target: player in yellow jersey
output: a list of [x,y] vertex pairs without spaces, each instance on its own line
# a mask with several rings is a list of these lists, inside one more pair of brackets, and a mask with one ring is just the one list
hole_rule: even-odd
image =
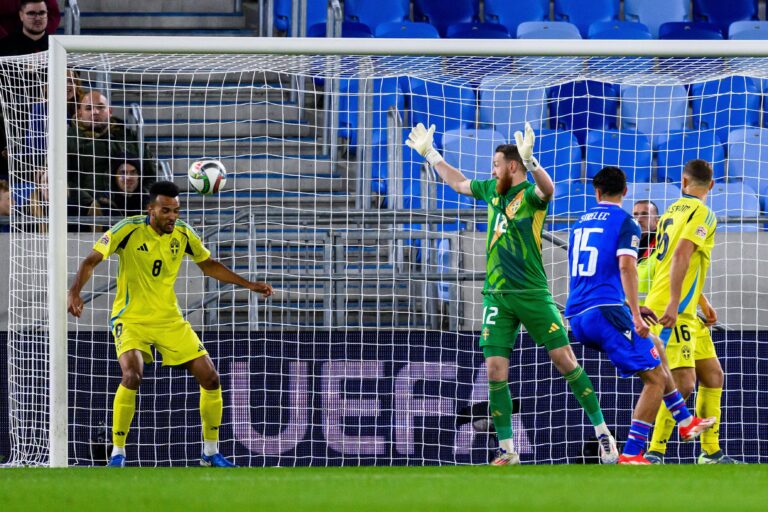
[[[690,160],[684,167],[682,185],[683,197],[671,205],[659,220],[656,249],[649,259],[655,259],[649,267],[652,273],[650,290],[644,304],[660,317],[656,332],[665,344],[668,361],[678,389],[686,400],[693,391],[698,377],[700,382],[697,397],[696,412],[698,417],[715,417],[717,422],[711,429],[701,434],[702,452],[698,463],[736,463],[719,448],[720,403],[724,376],[713,345],[709,327],[717,321],[717,314],[702,292],[713,246],[716,226],[716,216],[705,204],[708,193],[714,184],[712,168],[705,160]],[[677,408],[662,406],[657,416],[650,447],[645,458],[653,463],[662,463],[667,443],[675,424],[674,417]],[[706,324],[697,317],[697,306],[701,308]]]
[[135,399],[143,374],[143,364],[153,362],[152,345],[161,353],[164,365],[181,366],[194,376],[200,385],[200,407],[204,443],[201,466],[231,467],[235,466],[218,452],[218,435],[223,409],[222,395],[219,376],[212,361],[199,338],[182,315],[175,295],[174,286],[182,260],[186,254],[197,264],[206,276],[244,287],[267,297],[272,294],[272,287],[265,283],[248,281],[212,258],[195,231],[180,219],[179,188],[171,182],[163,181],[152,184],[147,215],[129,217],[116,224],[98,240],[90,254],[82,261],[68,294],[68,311],[79,318],[85,305],[79,293],[99,263],[115,252],[119,257],[118,286],[110,320],[110,324],[123,377],[113,401],[113,450],[108,466],[123,467],[126,459],[125,448],[126,439],[135,410]]

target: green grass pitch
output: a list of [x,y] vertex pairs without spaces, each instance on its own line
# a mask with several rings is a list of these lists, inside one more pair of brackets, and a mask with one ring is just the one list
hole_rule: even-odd
[[618,511],[768,511],[768,465],[712,466],[676,465],[644,467],[558,465],[548,466],[490,467],[486,466],[460,467],[264,468],[240,468],[229,470],[206,468],[140,468],[0,469],[0,508],[3,512],[18,511],[180,511],[335,511],[507,511],[511,510],[544,511],[607,510]]

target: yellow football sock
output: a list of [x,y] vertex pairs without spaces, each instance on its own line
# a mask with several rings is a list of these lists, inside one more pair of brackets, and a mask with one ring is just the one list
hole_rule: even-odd
[[668,441],[674,429],[676,423],[672,415],[664,404],[662,403],[657,414],[650,445],[649,450],[660,453],[665,454]]
[[200,390],[200,411],[203,429],[203,439],[206,441],[217,441],[219,437],[219,428],[221,423],[223,411],[223,403],[221,387],[214,390],[207,390],[201,387]]
[[709,388],[699,385],[696,400],[696,412],[698,417],[705,418],[715,416],[717,420],[713,427],[701,434],[701,449],[710,455],[720,451],[719,438],[719,432],[721,413],[721,404],[722,388]]
[[113,444],[120,448],[125,448],[126,440],[135,411],[135,405],[137,390],[132,390],[127,388],[120,384],[114,397],[113,404],[113,423],[112,434]]

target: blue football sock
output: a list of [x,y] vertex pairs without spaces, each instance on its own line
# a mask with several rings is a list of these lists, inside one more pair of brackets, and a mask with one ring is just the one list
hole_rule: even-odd
[[623,450],[623,455],[634,456],[640,454],[645,450],[652,424],[635,419],[633,418],[626,443]]
[[663,396],[664,403],[677,423],[684,421],[692,416],[688,409],[682,396],[676,388],[673,391]]

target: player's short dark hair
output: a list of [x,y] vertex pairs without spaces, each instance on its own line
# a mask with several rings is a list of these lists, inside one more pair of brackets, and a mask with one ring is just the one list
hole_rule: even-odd
[[516,161],[522,165],[522,159],[520,156],[517,146],[512,144],[500,144],[495,150],[496,153],[502,153],[507,161]]
[[150,203],[155,203],[157,196],[161,195],[172,198],[178,197],[180,193],[180,189],[175,183],[168,181],[158,181],[151,185],[149,192],[149,199]]
[[592,182],[595,189],[601,192],[602,195],[612,196],[621,195],[624,191],[626,187],[626,178],[625,174],[620,168],[613,166],[606,166],[601,169],[593,178]]
[[659,215],[659,209],[657,205],[654,201],[647,199],[642,199],[635,202],[634,205],[643,204],[647,204],[653,206],[656,215]]
[[695,159],[687,162],[684,167],[683,174],[688,177],[697,185],[709,185],[713,178],[713,170],[711,166],[707,161],[700,159]]

